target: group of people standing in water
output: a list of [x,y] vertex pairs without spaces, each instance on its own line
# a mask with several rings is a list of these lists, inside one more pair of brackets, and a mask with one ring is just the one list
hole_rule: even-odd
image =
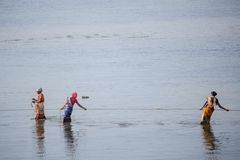
[[[63,122],[71,122],[71,116],[73,109],[74,104],[76,104],[81,108],[85,110],[88,110],[80,104],[79,103],[77,99],[77,92],[73,92],[70,97],[67,97],[66,101],[63,106],[59,109],[62,110],[64,109],[64,117]],[[33,98],[32,99],[32,103],[34,103],[34,106],[35,120],[44,119],[46,119],[44,111],[44,96],[42,92],[43,92],[42,88],[40,88],[36,90],[38,97],[37,95],[37,99]]]
[[[216,98],[217,94],[215,91],[212,91],[210,95],[207,97],[207,101],[205,102],[203,106],[200,110],[202,110],[202,114],[200,124],[210,124],[210,120],[213,112],[214,112],[214,107],[217,106],[222,109],[226,111],[229,111],[229,109],[224,108],[220,103],[218,99]],[[71,115],[73,110],[73,106],[76,104],[81,108],[85,110],[88,110],[80,104],[79,103],[77,99],[77,92],[73,92],[70,97],[67,97],[66,101],[63,106],[59,109],[62,110],[64,109],[64,117],[63,122],[71,122]],[[32,101],[33,104],[34,102],[35,120],[43,119],[46,119],[44,111],[44,97],[42,88],[40,88],[36,90],[38,96],[37,99],[33,98]]]

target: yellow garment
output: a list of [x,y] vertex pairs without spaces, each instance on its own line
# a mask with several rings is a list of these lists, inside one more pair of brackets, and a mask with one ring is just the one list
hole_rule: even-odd
[[207,103],[206,105],[203,109],[202,114],[201,124],[209,124],[210,122],[211,117],[213,112],[214,112],[214,105],[216,104],[216,100],[215,97],[211,96],[210,96],[208,97],[207,98]]
[[208,106],[204,107],[203,112],[204,116],[210,120],[211,117],[214,110],[214,107],[213,106],[207,105]]

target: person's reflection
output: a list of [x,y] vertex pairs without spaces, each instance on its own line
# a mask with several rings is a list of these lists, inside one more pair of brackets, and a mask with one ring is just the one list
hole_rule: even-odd
[[45,138],[44,135],[44,126],[45,120],[35,120],[35,129],[37,144],[37,155],[40,157],[44,157],[45,152],[44,139]]
[[76,155],[76,153],[77,139],[76,141],[73,133],[72,128],[72,127],[71,123],[64,123],[63,126],[64,131],[64,135],[66,147],[67,156],[71,156],[73,159]]
[[208,125],[202,125],[202,132],[204,143],[206,147],[207,150],[209,151],[213,151],[218,150],[218,146],[217,142],[218,142],[214,135],[213,130],[212,132],[212,128],[210,124],[206,124]]

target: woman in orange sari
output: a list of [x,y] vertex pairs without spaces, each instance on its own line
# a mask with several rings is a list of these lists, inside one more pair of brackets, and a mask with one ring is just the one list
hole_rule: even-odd
[[42,88],[40,88],[36,90],[37,94],[38,94],[38,98],[37,99],[33,98],[32,101],[35,105],[34,106],[35,116],[35,120],[44,119],[46,119],[44,112],[44,96],[42,92]]
[[199,123],[204,124],[209,124],[210,122],[211,117],[213,112],[214,112],[214,106],[216,106],[216,105],[220,108],[226,111],[229,111],[229,109],[227,109],[220,105],[220,104],[217,98],[216,97],[217,93],[214,91],[212,91],[210,96],[207,97],[207,100],[203,106],[200,110],[202,110],[201,122]]

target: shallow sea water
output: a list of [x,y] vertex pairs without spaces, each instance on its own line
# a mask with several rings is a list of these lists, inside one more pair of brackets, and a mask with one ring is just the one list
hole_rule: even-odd
[[[16,157],[20,159],[110,159],[190,159],[238,159],[239,153],[239,144],[240,140],[239,136],[240,124],[238,112],[230,112],[227,114],[216,110],[211,126],[202,127],[198,122],[198,112],[194,110],[181,111],[177,110],[112,110],[89,110],[85,112],[77,110],[74,111],[72,124],[62,124],[60,115],[56,117],[57,111],[48,111],[47,120],[39,121],[31,120],[32,115],[32,111],[20,111],[15,114],[14,111],[4,111],[5,117],[1,115],[1,121],[0,125],[1,133],[1,159],[15,159]],[[20,112],[22,114],[17,118],[12,118],[13,114],[17,115]]]
[[[91,1],[59,0],[33,2],[28,0],[18,1],[9,1],[1,0],[0,5],[0,124],[0,159],[72,159],[105,160],[109,159],[144,160],[173,159],[225,159],[234,160],[239,158],[240,130],[239,106],[240,80],[240,2],[236,0],[215,0],[211,1],[175,0],[147,0],[131,1],[123,0],[119,1],[95,0]],[[228,112],[217,110],[213,114],[211,126],[202,127],[199,123],[201,113],[199,109],[211,90],[216,90],[221,104],[232,111]],[[60,109],[68,95],[75,89],[78,93],[79,102],[90,110],[85,111],[74,108],[72,124],[63,125]],[[39,87],[43,87],[47,120],[36,122],[33,118],[33,112],[30,103],[35,91]],[[81,96],[89,96],[89,99],[81,99]]]

